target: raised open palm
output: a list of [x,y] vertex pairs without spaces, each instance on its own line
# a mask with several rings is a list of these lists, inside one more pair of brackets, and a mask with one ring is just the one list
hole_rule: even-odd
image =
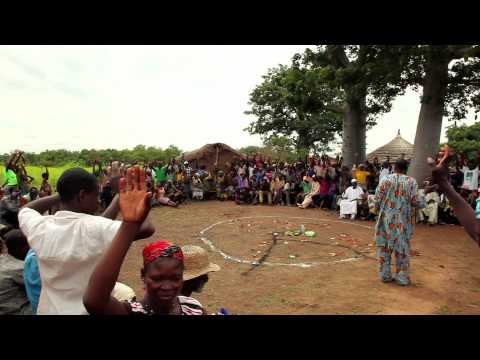
[[437,162],[433,161],[430,158],[429,163],[432,169],[432,179],[434,184],[441,185],[448,183],[449,172],[447,162],[451,154],[451,149],[446,144],[439,153],[437,157]]
[[124,221],[131,222],[143,222],[147,216],[150,210],[150,203],[151,193],[146,191],[146,186],[145,171],[138,166],[127,169],[127,178],[122,178],[120,181],[120,198],[119,203],[122,216]]

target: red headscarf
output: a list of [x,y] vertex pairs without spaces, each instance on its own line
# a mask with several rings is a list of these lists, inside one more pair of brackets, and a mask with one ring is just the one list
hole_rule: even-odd
[[177,259],[183,262],[184,257],[181,249],[179,246],[171,244],[170,242],[163,240],[158,240],[144,247],[143,251],[143,255],[144,265],[145,266],[152,262],[160,257],[172,257]]

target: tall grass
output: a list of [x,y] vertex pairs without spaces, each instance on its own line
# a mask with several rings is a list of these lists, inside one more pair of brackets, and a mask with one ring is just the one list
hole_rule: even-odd
[[[49,173],[49,181],[52,187],[56,188],[56,184],[58,179],[65,170],[75,167],[80,167],[75,164],[67,164],[60,167],[48,167]],[[26,166],[27,174],[35,179],[33,181],[33,186],[40,187],[42,180],[41,174],[45,171],[45,167],[31,166]],[[4,184],[5,180],[5,166],[0,165],[0,186]],[[91,168],[84,168],[88,171],[91,171]]]

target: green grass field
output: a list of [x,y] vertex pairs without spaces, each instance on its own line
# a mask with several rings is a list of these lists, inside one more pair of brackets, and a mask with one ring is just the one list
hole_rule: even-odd
[[[58,179],[63,172],[68,169],[74,167],[79,167],[75,164],[68,164],[61,167],[52,167],[48,168],[50,177],[49,180],[50,184],[55,188]],[[45,167],[31,166],[26,166],[27,173],[34,178],[33,185],[37,187],[40,187],[42,179],[41,174],[45,171]],[[5,181],[5,166],[0,165],[0,187]],[[85,168],[89,171],[91,171],[91,168]]]

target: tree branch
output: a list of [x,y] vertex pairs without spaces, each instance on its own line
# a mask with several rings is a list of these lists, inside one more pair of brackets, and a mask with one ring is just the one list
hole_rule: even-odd
[[345,105],[342,106],[338,105],[327,105],[326,108],[328,110],[337,113],[341,114],[344,113],[345,109]]
[[473,75],[467,74],[469,75],[449,76],[448,81],[449,84],[457,85],[470,86],[480,86],[480,79],[479,79]]
[[453,47],[449,47],[449,49],[451,53],[453,59],[458,59],[462,58],[467,54],[469,58],[470,57],[480,57],[480,46],[472,46],[460,47],[462,48],[451,46]]
[[330,45],[328,46],[327,47],[327,52],[329,56],[333,66],[336,68],[347,67],[350,63],[347,56],[346,55],[343,45]]
[[366,61],[368,50],[368,49],[366,45],[360,45],[358,58],[358,62],[357,63],[363,65]]
[[448,83],[452,83],[456,85],[471,86],[476,86],[480,87],[480,80],[477,79],[473,80],[468,80],[462,79],[464,80],[457,80],[453,79]]

